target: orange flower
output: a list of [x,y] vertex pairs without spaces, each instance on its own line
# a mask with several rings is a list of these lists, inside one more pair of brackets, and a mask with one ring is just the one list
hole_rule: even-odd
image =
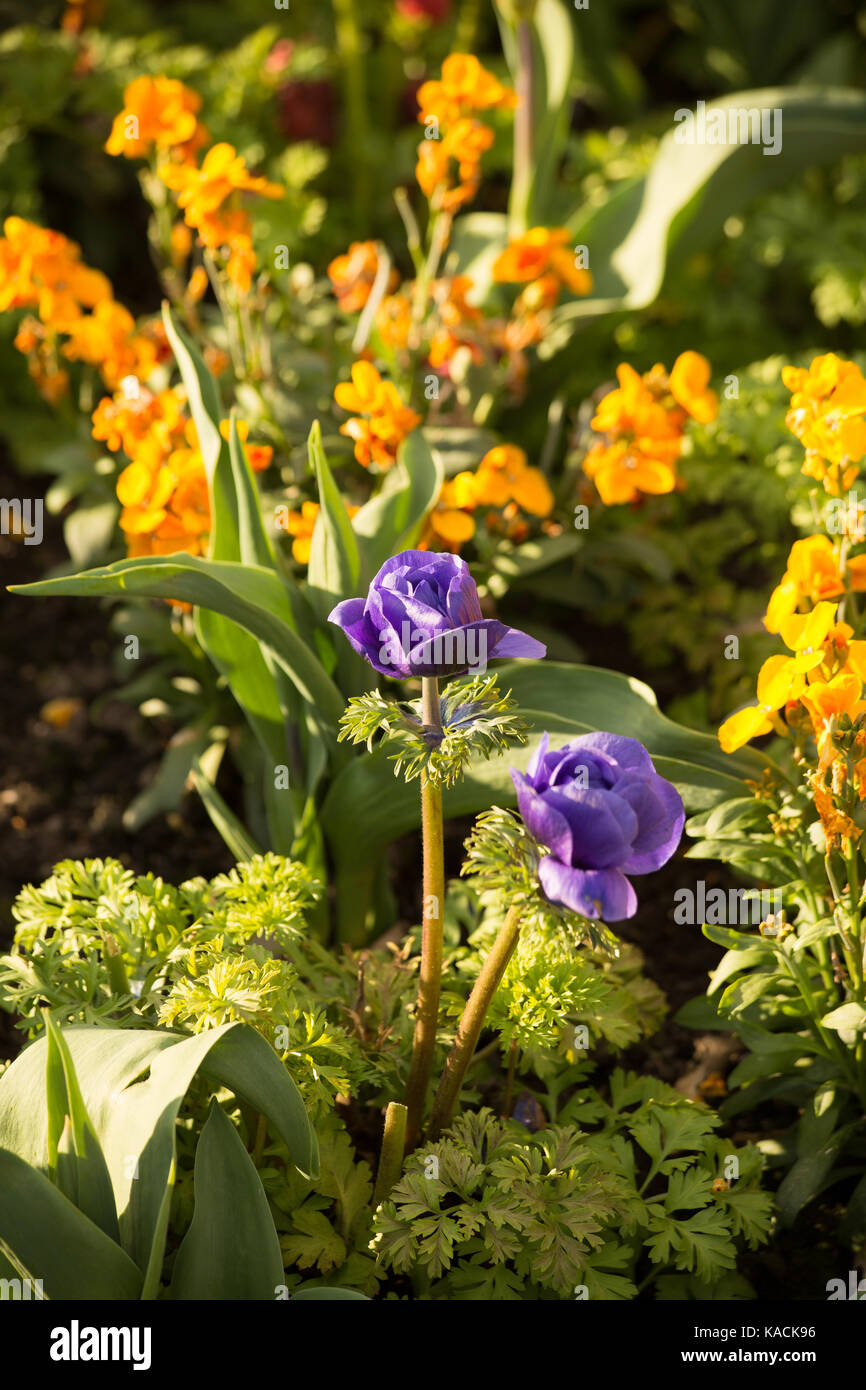
[[198,123],[197,114],[201,107],[201,97],[179,81],[161,76],[154,78],[143,76],[136,79],[126,87],[124,94],[124,108],[115,118],[105,149],[109,154],[135,158],[145,157],[154,145],[160,151],[184,147],[188,153],[207,139],[207,133]]
[[284,188],[261,177],[250,174],[243,159],[230,144],[222,142],[212,146],[205,156],[200,168],[171,164],[160,166],[159,176],[167,186],[178,193],[178,206],[184,209],[186,223],[198,229],[206,218],[216,212],[233,193],[247,192],[277,199],[284,197]]
[[334,393],[336,402],[345,410],[360,413],[340,427],[341,432],[355,441],[355,458],[366,468],[375,463],[381,471],[390,468],[396,460],[397,451],[404,438],[421,422],[421,417],[403,405],[396,387],[391,381],[383,381],[377,369],[369,362],[361,360],[352,365],[351,382],[338,384]]
[[477,505],[502,507],[513,501],[524,511],[536,516],[547,517],[553,509],[554,499],[549,485],[541,469],[528,465],[526,453],[516,445],[496,445],[485,454],[474,477]]
[[157,362],[157,348],[152,340],[135,332],[135,323],[130,313],[115,301],[109,300],[97,304],[92,314],[80,318],[68,329],[68,340],[63,349],[64,356],[74,361],[81,360],[98,366],[107,385],[114,389],[126,376],[134,376],[144,381],[153,370]]
[[709,388],[711,370],[709,362],[699,353],[689,350],[679,355],[675,361],[669,377],[669,389],[676,402],[684,408],[693,418],[702,423],[708,423],[716,418],[718,411],[718,395]]
[[[292,550],[293,557],[301,564],[309,564],[312,538],[321,504],[311,501],[304,501],[300,510],[289,510],[284,520],[280,520],[279,525],[293,537]],[[346,504],[346,511],[351,519],[360,508]]]
[[140,444],[151,434],[156,434],[167,448],[173,435],[180,432],[183,426],[181,397],[177,391],[169,390],[155,394],[136,383],[136,390],[121,389],[112,397],[103,397],[93,414],[93,438],[104,442],[112,453],[122,449],[129,458],[133,458]]
[[486,70],[474,55],[454,53],[443,61],[441,79],[424,82],[418,92],[419,120],[423,125],[433,116],[443,125],[450,125],[463,116],[481,110],[517,106],[516,92],[502,85],[493,74]]
[[[369,240],[362,242],[353,242],[347,252],[333,259],[328,267],[328,274],[340,308],[347,313],[358,313],[366,304],[378,273],[379,259],[376,242]],[[395,288],[400,278],[393,270],[388,280],[390,288]]]
[[[551,274],[574,295],[586,295],[591,291],[593,282],[590,272],[576,263],[572,251],[565,249],[571,238],[567,228],[534,227],[512,243],[498,256],[493,266],[494,281],[501,282],[529,283]],[[550,286],[545,286],[549,296]]]

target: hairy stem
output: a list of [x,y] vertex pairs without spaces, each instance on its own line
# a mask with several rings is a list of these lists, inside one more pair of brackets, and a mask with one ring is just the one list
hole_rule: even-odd
[[430,1137],[435,1140],[451,1122],[463,1082],[477,1044],[490,1005],[519,938],[521,906],[516,904],[510,908],[484,963],[462,1014],[455,1039],[445,1065],[434,1103],[430,1127]]
[[[422,948],[412,1060],[405,1098],[407,1111],[406,1151],[414,1148],[419,1138],[427,1090],[432,1072],[440,998],[443,946],[442,916],[445,892],[444,871],[444,843],[441,784],[424,771],[421,780],[423,871]],[[442,729],[437,677],[423,677],[422,682],[422,703],[424,724],[436,732]]]

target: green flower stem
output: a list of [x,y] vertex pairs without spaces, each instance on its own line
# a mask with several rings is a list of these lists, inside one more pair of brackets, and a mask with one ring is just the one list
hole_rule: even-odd
[[103,936],[105,947],[105,957],[112,994],[117,997],[130,996],[131,990],[121,952],[115,937],[110,932],[105,932]]
[[471,1061],[492,999],[518,942],[522,904],[514,904],[509,910],[491,949],[484,963],[462,1014],[456,1036],[444,1068],[434,1103],[430,1127],[430,1137],[435,1140],[451,1122],[462,1084]]
[[[443,953],[443,909],[445,893],[444,868],[444,843],[441,783],[424,771],[421,775],[423,870],[422,948],[412,1060],[405,1098],[407,1111],[406,1151],[412,1150],[418,1142],[427,1092],[432,1071],[438,1019]],[[438,685],[436,677],[423,677],[422,682],[422,707],[424,726],[438,731],[442,729]]]
[[519,100],[514,119],[514,168],[511,200],[509,210],[509,232],[512,237],[522,234],[530,224],[530,209],[534,153],[534,111],[534,61],[532,24],[528,18],[519,18],[516,27],[516,39],[518,62],[516,88]]
[[355,0],[333,0],[333,5],[337,50],[342,73],[342,80],[345,109],[345,133],[348,169],[350,174],[353,209],[356,217],[363,218],[370,204],[369,160],[368,153],[369,141],[365,71],[362,34]]
[[406,1106],[397,1102],[390,1102],[386,1110],[383,1139],[372,1204],[374,1209],[384,1201],[401,1176],[406,1134],[407,1112]]

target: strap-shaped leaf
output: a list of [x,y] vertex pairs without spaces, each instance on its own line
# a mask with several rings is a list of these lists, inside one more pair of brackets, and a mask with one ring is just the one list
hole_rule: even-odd
[[[335,724],[344,710],[344,701],[316,657],[288,623],[290,607],[284,588],[274,571],[238,563],[222,563],[180,553],[173,555],[122,560],[81,574],[12,587],[12,591],[30,596],[57,596],[64,595],[106,597],[118,594],[134,594],[145,597],[183,600],[224,615],[269,647],[303,698]],[[252,705],[252,712],[271,720],[272,709],[263,705]]]
[[100,1144],[84,1103],[69,1046],[61,1031],[46,1011],[45,1016],[47,1032],[45,1087],[47,1116],[49,1175],[63,1194],[113,1240],[119,1240],[117,1215],[109,1171]]
[[7,1261],[0,1252],[0,1276],[11,1277],[23,1266],[32,1278],[42,1280],[45,1296],[53,1300],[138,1300],[142,1285],[141,1272],[122,1248],[81,1212],[41,1172],[16,1154],[0,1147],[0,1239],[14,1257]]
[[370,581],[385,562],[394,554],[411,547],[416,541],[425,517],[437,501],[443,480],[443,468],[439,456],[430,449],[421,431],[416,429],[403,443],[398,452],[398,462],[386,475],[380,491],[362,507],[352,520],[353,529],[358,538],[361,557],[361,592],[365,591]]
[[[318,1147],[300,1095],[286,1069],[264,1038],[246,1025],[234,1023],[190,1037],[159,1030],[76,1027],[64,1030],[85,1104],[105,1156],[118,1210],[121,1244],[145,1276],[149,1297],[156,1290],[163,1259],[168,1203],[175,1178],[175,1121],[192,1080],[199,1073],[218,1086],[225,1086],[268,1118],[300,1170],[309,1176],[318,1172]],[[0,1078],[0,1146],[46,1174],[50,1165],[46,1107],[33,1101],[43,1093],[47,1043],[42,1037],[23,1052]]]
[[170,1297],[184,1300],[274,1300],[276,1290],[285,1281],[279,1240],[266,1196],[254,1166],[230,1120],[214,1100],[197,1144],[194,1171],[195,1208],[192,1221],[177,1253],[173,1269]]

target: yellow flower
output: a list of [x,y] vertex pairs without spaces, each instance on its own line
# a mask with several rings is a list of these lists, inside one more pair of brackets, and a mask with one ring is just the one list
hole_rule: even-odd
[[723,750],[729,753],[743,746],[752,739],[768,733],[775,727],[774,716],[791,699],[796,699],[806,684],[805,677],[791,670],[793,664],[790,658],[778,655],[768,658],[762,665],[757,684],[757,705],[748,706],[732,715],[723,723],[718,732],[719,741]]

